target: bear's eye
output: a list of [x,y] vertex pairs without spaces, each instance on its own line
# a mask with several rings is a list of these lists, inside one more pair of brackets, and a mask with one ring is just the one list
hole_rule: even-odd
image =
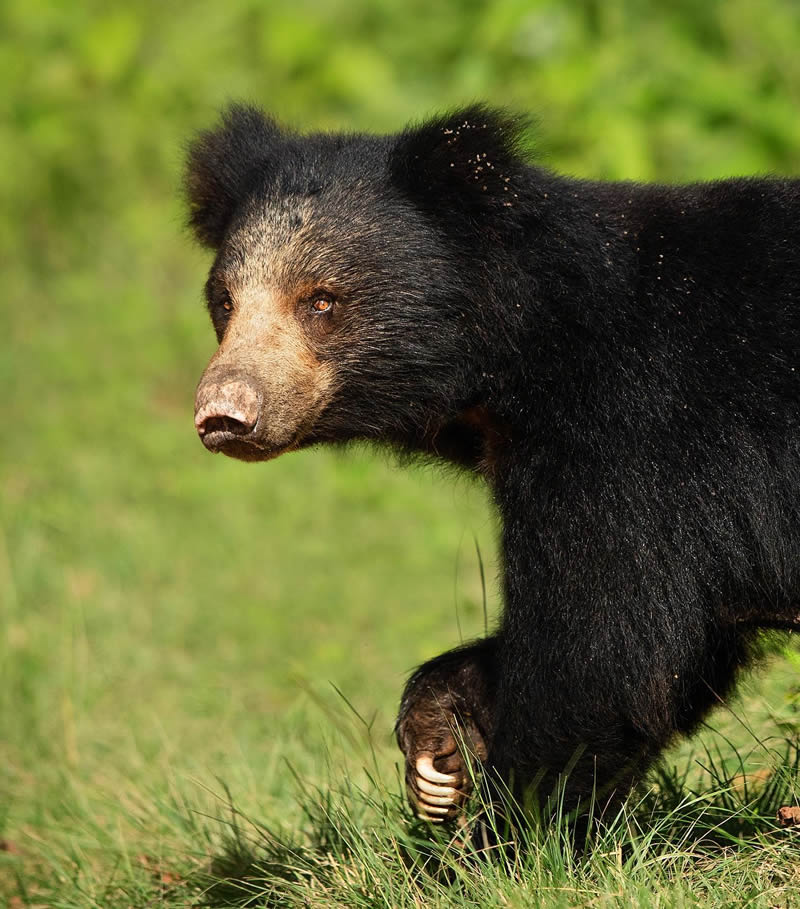
[[327,294],[317,294],[310,300],[310,308],[313,313],[318,314],[323,314],[328,313],[333,309],[334,301],[331,295]]

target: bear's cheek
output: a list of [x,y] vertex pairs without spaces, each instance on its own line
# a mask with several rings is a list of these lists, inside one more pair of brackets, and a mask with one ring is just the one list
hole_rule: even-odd
[[198,433],[206,447],[245,460],[265,460],[299,447],[313,429],[317,418],[331,399],[335,382],[334,364],[322,362],[316,357],[299,325],[292,319],[271,318],[242,312],[234,315],[219,348],[211,360],[198,386],[196,395],[195,420]]

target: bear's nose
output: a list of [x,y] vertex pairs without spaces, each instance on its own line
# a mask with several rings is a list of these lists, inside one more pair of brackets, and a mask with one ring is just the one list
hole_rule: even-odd
[[195,407],[195,426],[200,437],[206,446],[213,449],[218,447],[218,443],[231,436],[245,436],[250,434],[256,426],[259,413],[259,397],[255,389],[246,382],[241,380],[203,382],[197,391]]

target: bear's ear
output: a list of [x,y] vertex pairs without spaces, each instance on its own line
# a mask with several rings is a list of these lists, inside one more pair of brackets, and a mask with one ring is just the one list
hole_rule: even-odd
[[285,136],[274,121],[256,108],[242,105],[232,105],[223,113],[220,126],[199,134],[188,146],[184,183],[189,212],[189,224],[199,242],[216,250],[221,245],[227,227],[236,209],[257,173],[265,175],[276,156],[277,147]]
[[390,171],[394,182],[419,205],[432,210],[441,209],[442,203],[479,214],[491,209],[512,208],[515,198],[515,178],[526,164],[522,138],[528,124],[526,120],[482,105],[474,105],[408,129],[399,135],[390,154]]

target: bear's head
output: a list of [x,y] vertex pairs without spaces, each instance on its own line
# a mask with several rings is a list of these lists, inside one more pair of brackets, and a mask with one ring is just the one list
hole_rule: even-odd
[[512,247],[523,217],[516,185],[525,166],[517,151],[521,124],[505,115],[476,106],[388,137],[322,134],[300,135],[284,129],[255,108],[233,106],[216,129],[200,135],[189,147],[186,181],[191,226],[198,240],[216,253],[206,286],[207,303],[220,345],[197,386],[195,425],[206,447],[246,460],[263,460],[314,442],[374,439],[414,447],[415,440],[478,402],[481,373],[491,366],[484,342],[496,295],[487,288],[493,246]]

